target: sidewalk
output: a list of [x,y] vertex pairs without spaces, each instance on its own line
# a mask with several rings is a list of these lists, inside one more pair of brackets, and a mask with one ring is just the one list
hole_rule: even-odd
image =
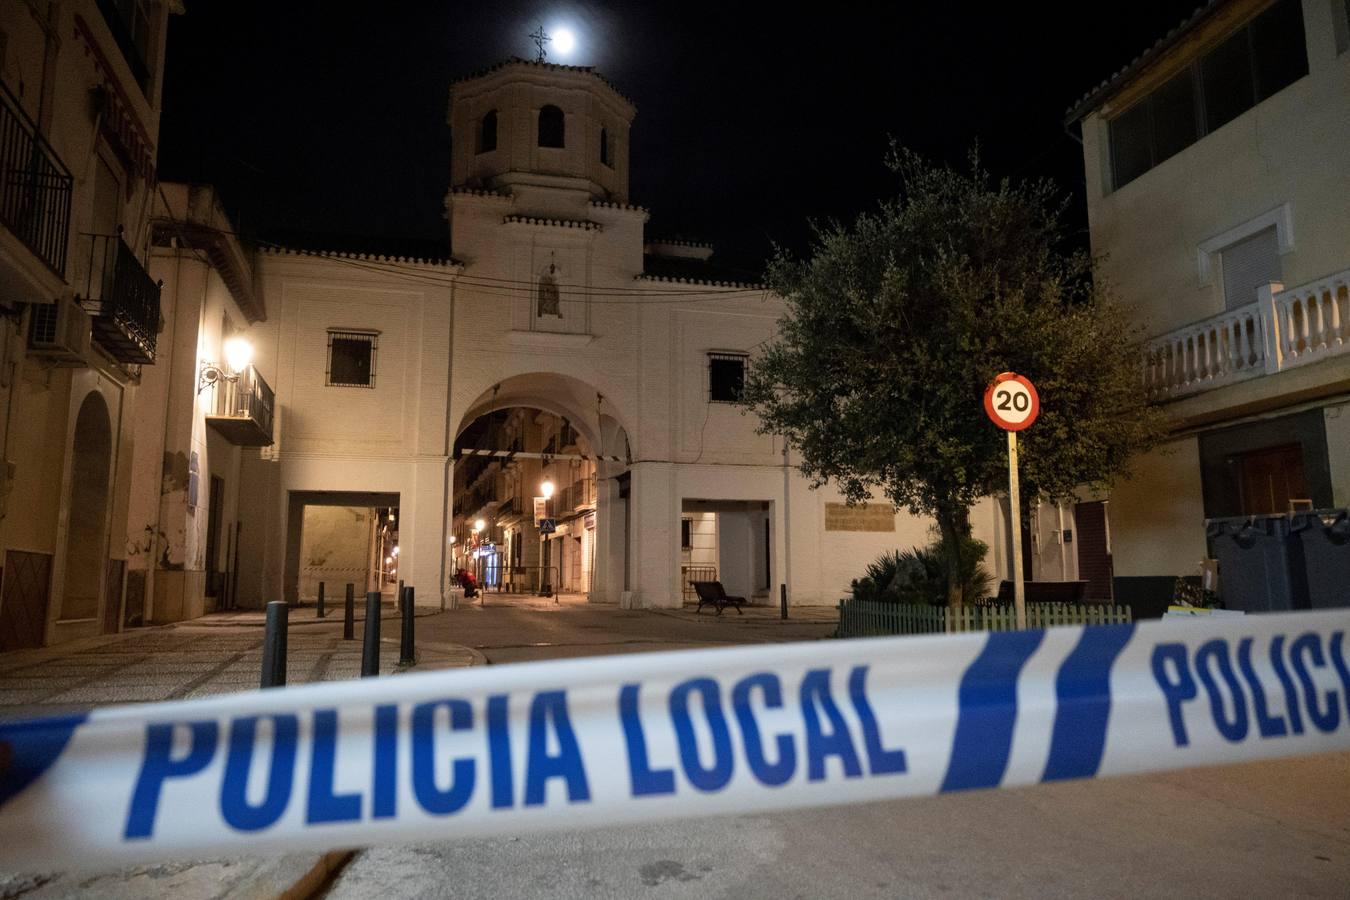
[[[193,698],[258,689],[260,682],[264,616],[261,610],[216,614],[189,622],[85,639],[58,646],[0,654],[0,720],[54,715],[113,704]],[[118,898],[298,898],[313,895],[351,854],[339,850],[333,853],[178,862],[128,868],[106,873],[49,873],[41,875],[0,873],[0,898],[22,897],[29,900],[83,897]],[[364,621],[359,615],[354,640],[342,640],[342,605],[317,621],[313,607],[292,609],[288,623],[287,684],[359,678]],[[461,668],[485,663],[481,652],[442,642],[417,642],[415,669]],[[396,612],[381,615],[381,677],[398,673],[399,624]],[[419,619],[436,611],[418,609]]]

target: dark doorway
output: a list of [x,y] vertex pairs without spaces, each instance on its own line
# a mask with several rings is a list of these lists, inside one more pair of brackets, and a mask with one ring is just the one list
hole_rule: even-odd
[[211,475],[210,482],[208,509],[208,519],[206,543],[206,580],[205,595],[214,598],[218,596],[222,581],[222,576],[219,558],[219,545],[222,521],[224,481],[220,476]]
[[3,589],[0,595],[0,651],[43,646],[48,608],[52,565],[52,555],[14,550],[7,550],[3,572]]
[[1088,599],[1108,601],[1112,599],[1112,560],[1110,554],[1105,502],[1096,501],[1076,504],[1074,540],[1077,546],[1078,578],[1088,582],[1085,595]]
[[1240,470],[1239,486],[1241,491],[1240,500],[1243,515],[1268,515],[1289,513],[1291,509],[1290,500],[1310,500],[1303,467],[1303,450],[1300,444],[1290,444],[1241,454],[1236,461]]
[[65,578],[59,618],[66,620],[97,619],[107,560],[107,528],[112,440],[107,404],[99,393],[90,393],[83,401],[77,416],[72,447],[70,510],[65,546],[64,566]]
[[103,621],[103,634],[114,634],[118,632],[121,619],[124,593],[123,587],[127,560],[109,559],[105,579],[105,601]]

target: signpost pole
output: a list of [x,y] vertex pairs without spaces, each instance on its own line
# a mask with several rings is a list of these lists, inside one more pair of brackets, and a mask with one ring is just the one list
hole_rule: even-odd
[[1009,430],[1007,434],[1009,469],[1009,492],[1015,613],[1018,630],[1026,628],[1025,590],[1024,583],[1022,549],[1022,535],[1020,509],[1020,494],[1018,466],[1017,431]]

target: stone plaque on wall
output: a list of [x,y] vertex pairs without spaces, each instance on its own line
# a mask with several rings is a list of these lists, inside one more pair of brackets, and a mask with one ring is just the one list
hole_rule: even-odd
[[825,506],[825,531],[860,532],[895,532],[895,510],[887,503],[869,503],[851,507],[843,503],[827,502]]

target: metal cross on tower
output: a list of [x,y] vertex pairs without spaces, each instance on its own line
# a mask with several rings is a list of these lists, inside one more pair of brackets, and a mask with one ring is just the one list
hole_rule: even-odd
[[545,44],[551,42],[551,39],[544,30],[541,23],[535,32],[528,37],[536,44],[537,50],[536,62],[542,62],[546,61],[546,53]]

